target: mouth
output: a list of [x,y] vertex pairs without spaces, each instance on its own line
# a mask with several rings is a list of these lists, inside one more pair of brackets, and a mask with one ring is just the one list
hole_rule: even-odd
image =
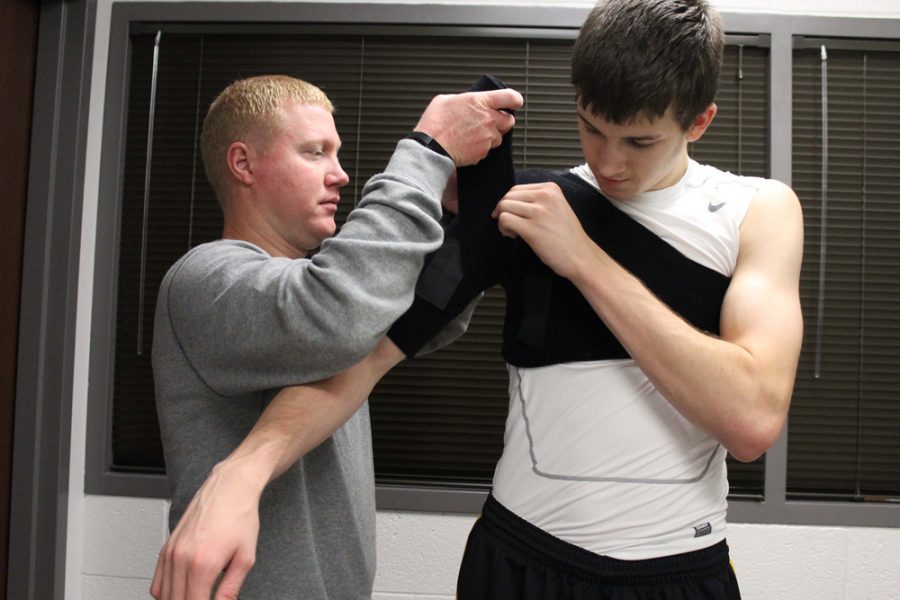
[[616,179],[604,177],[600,177],[598,182],[602,185],[612,187],[624,185],[628,180],[626,179]]

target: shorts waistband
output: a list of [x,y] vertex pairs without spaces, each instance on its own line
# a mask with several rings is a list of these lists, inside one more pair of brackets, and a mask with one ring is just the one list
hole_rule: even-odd
[[504,538],[508,544],[542,562],[559,570],[580,572],[580,576],[610,582],[665,582],[680,583],[700,580],[729,566],[729,556],[727,544],[724,540],[701,550],[657,558],[638,560],[623,560],[597,554],[553,536],[508,510],[490,494],[483,507],[482,518],[483,525],[494,534]]

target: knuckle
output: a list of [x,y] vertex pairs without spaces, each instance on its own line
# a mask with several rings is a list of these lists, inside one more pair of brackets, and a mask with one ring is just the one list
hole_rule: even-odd
[[167,549],[165,553],[168,559],[176,563],[183,563],[188,562],[191,558],[190,552],[186,549],[180,546],[172,546]]
[[188,562],[188,568],[190,572],[200,575],[215,571],[217,568],[215,557],[205,553],[198,553],[191,556]]
[[256,562],[256,558],[255,554],[239,554],[235,556],[234,560],[235,564],[243,570],[248,571],[254,566]]
[[238,600],[241,586],[241,582],[223,582],[217,591],[216,600]]

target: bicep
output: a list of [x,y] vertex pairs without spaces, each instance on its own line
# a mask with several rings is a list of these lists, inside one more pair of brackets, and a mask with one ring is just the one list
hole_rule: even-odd
[[762,368],[761,374],[781,389],[792,387],[802,339],[802,317],[799,298],[799,279],[803,245],[802,215],[798,200],[791,190],[779,182],[770,181],[760,189],[741,227],[741,240],[738,261],[722,308],[721,337],[746,349]]

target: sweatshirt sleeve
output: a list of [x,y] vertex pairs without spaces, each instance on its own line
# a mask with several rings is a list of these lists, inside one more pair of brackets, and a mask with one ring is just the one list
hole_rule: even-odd
[[366,182],[361,201],[337,235],[325,241],[312,259],[273,258],[252,244],[235,241],[214,242],[194,249],[172,267],[161,288],[157,320],[170,327],[178,348],[204,383],[218,394],[228,396],[322,379],[348,368],[367,355],[391,325],[412,303],[415,283],[426,255],[441,245],[440,199],[454,164],[449,160],[409,140],[401,140],[385,171]]
[[[446,343],[439,340],[432,341],[443,329],[445,334],[455,329],[449,326],[459,314],[486,290],[500,281],[509,266],[514,246],[511,239],[502,237],[492,213],[496,205],[515,183],[515,173],[512,154],[512,129],[503,136],[502,143],[477,164],[457,169],[457,189],[459,200],[459,216],[446,230],[443,244],[438,251],[428,257],[417,284],[413,305],[390,329],[388,336],[408,356],[414,356],[427,352],[437,344]],[[465,316],[458,320],[456,330],[463,332],[469,319]],[[489,79],[475,85],[491,84]]]

